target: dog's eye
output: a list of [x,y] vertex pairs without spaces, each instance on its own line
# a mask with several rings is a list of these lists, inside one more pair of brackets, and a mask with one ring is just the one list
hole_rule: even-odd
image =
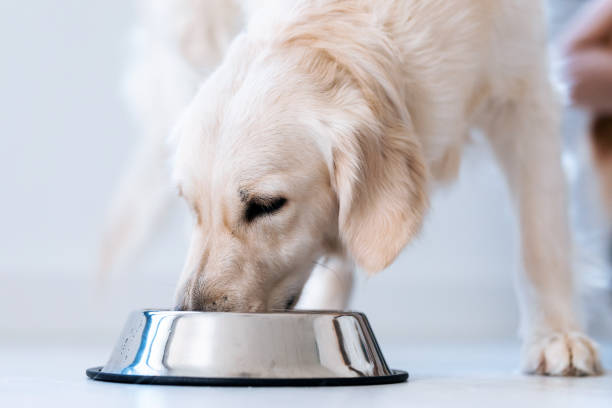
[[280,197],[267,200],[252,200],[248,203],[245,214],[245,219],[249,222],[262,215],[270,214],[274,213],[283,207],[287,201],[287,199],[283,197]]

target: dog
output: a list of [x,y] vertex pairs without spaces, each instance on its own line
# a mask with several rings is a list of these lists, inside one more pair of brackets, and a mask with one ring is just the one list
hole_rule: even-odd
[[[565,185],[560,162],[559,105],[548,75],[546,28],[542,3],[531,0],[402,0],[306,0],[249,2],[242,8],[229,1],[147,1],[142,58],[131,78],[139,116],[153,135],[121,187],[107,241],[119,246],[145,237],[148,223],[163,206],[162,157],[172,155],[172,180],[195,217],[189,253],[176,291],[177,310],[260,312],[293,308],[297,304],[314,308],[344,308],[349,295],[355,265],[373,274],[386,268],[419,231],[427,210],[430,191],[456,178],[463,149],[473,128],[483,131],[506,177],[519,215],[524,268],[517,280],[522,316],[522,370],[528,373],[551,375],[593,375],[602,372],[596,346],[581,330],[574,304]],[[300,295],[310,276],[318,277],[307,299]],[[163,142],[172,127],[169,145]]]

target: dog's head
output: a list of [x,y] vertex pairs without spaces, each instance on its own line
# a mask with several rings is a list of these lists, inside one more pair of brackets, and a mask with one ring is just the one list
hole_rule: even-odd
[[364,269],[374,272],[385,268],[419,229],[426,206],[426,174],[419,144],[393,78],[393,69],[384,66],[377,54],[360,59],[349,50],[337,50],[322,39],[316,44],[298,31],[278,44],[263,48],[248,42],[244,36],[236,40],[225,61],[201,88],[181,119],[176,130],[175,178],[180,193],[193,210],[195,222],[190,250],[177,291],[177,308],[191,310],[261,311],[292,308],[318,257],[333,251],[345,251]]

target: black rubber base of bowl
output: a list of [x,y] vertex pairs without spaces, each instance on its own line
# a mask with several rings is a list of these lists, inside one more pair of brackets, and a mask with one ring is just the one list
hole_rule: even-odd
[[107,373],[101,372],[102,367],[94,367],[86,370],[86,375],[93,380],[112,382],[139,384],[166,385],[184,385],[195,386],[199,385],[216,386],[252,386],[263,387],[268,386],[272,387],[283,386],[343,386],[366,385],[388,384],[405,382],[408,378],[408,373],[400,370],[392,370],[392,374],[387,376],[363,377],[331,378],[221,378],[166,376],[132,375]]

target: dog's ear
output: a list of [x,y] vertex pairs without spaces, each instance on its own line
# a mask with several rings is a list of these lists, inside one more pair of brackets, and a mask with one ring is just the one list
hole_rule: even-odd
[[420,146],[412,130],[403,124],[381,130],[384,134],[369,134],[365,132],[381,132],[371,129],[362,131],[352,137],[348,136],[337,140],[333,150],[333,179],[339,203],[339,226],[340,236],[346,248],[360,266],[369,272],[377,272],[389,265],[413,236],[419,231],[428,202],[426,187],[426,173]]
[[292,50],[300,49],[304,56],[299,66],[320,84],[320,91],[332,105],[342,108],[330,117],[337,119],[330,125],[332,137],[331,166],[332,180],[339,202],[339,233],[344,246],[362,268],[370,272],[377,272],[389,265],[410,239],[419,231],[427,204],[427,175],[422,151],[406,106],[407,93],[404,84],[411,81],[406,78],[406,61],[399,59],[399,54],[382,30],[372,24],[367,13],[347,12],[345,3],[333,2],[314,11],[300,10],[300,18],[287,28],[281,45]]

